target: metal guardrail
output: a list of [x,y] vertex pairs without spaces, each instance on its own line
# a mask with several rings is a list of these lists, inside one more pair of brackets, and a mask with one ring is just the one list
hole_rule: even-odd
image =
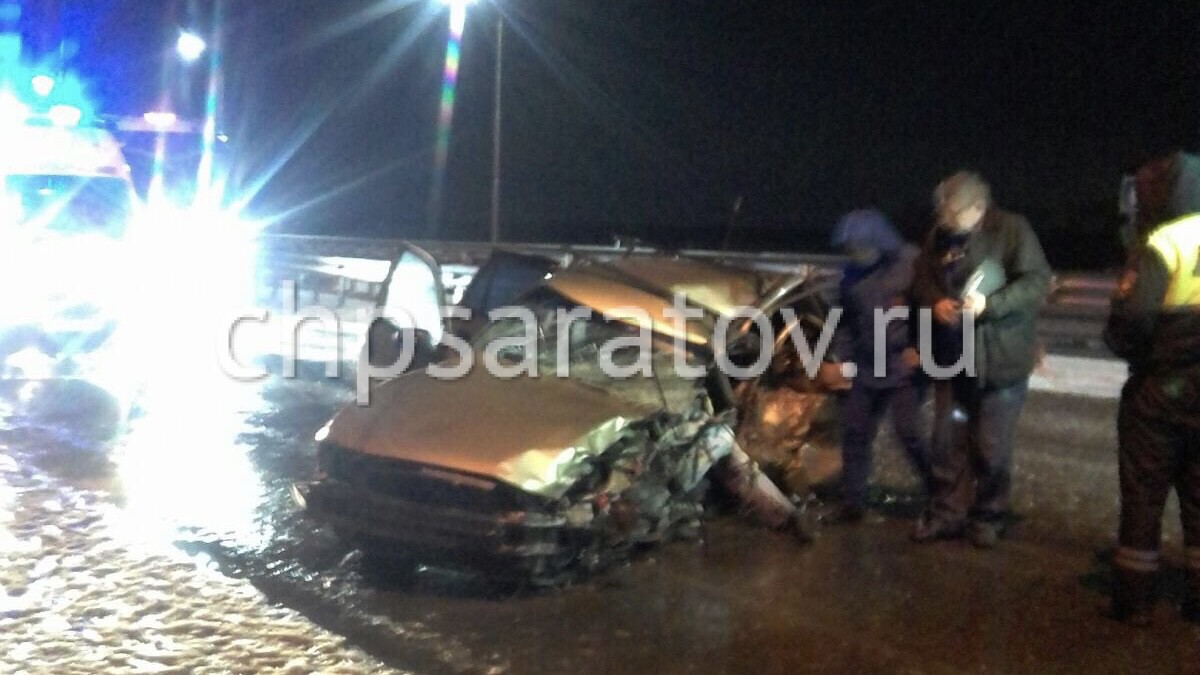
[[[391,261],[403,250],[405,240],[295,235],[264,235],[260,240],[261,256],[266,276],[261,283],[274,290],[282,280],[293,280],[298,290],[316,297],[333,296],[339,306],[348,299],[369,300],[377,297]],[[1047,303],[1042,312],[1039,331],[1048,350],[1059,353],[1107,356],[1101,337],[1110,298],[1116,286],[1115,275],[1068,273],[1056,276]],[[495,249],[562,257],[581,256],[600,259],[659,253],[663,250],[640,245],[609,246],[532,243],[507,243],[496,246],[488,243],[470,242],[411,241],[433,255],[443,266],[443,281],[449,293],[460,292],[474,270]],[[681,255],[774,272],[791,272],[808,266],[835,271],[845,259],[835,255],[776,252],[728,252],[705,250],[678,250]]]
[[[579,255],[597,257],[662,253],[663,249],[640,245],[582,245],[539,243],[504,243],[431,241],[310,235],[268,234],[259,238],[263,248],[271,254],[309,257],[384,260],[393,260],[406,242],[419,246],[444,262],[481,261],[495,248],[514,251],[552,255]],[[837,255],[765,251],[755,252],[682,249],[673,252],[690,257],[728,262],[766,270],[791,270],[801,265],[814,265],[833,268],[841,265],[845,258]],[[1057,278],[1056,291],[1067,295],[1088,294],[1109,295],[1117,283],[1114,275],[1086,273],[1064,273]]]
[[1050,302],[1055,305],[1098,308],[1107,312],[1112,296],[1116,290],[1117,282],[1115,276],[1086,275],[1067,275],[1056,279],[1051,292]]
[[[608,246],[535,243],[505,243],[496,245],[482,242],[456,242],[386,239],[368,239],[330,236],[286,235],[264,235],[260,240],[266,250],[276,254],[300,256],[392,260],[399,252],[406,241],[427,250],[440,261],[450,262],[481,261],[494,249],[499,249],[547,255],[573,255],[599,258],[662,253],[663,249],[637,244]],[[803,265],[834,267],[841,264],[843,258],[835,255],[776,252],[727,252],[697,249],[683,249],[671,251],[684,256],[719,261],[766,270],[787,271]]]
[[[334,294],[340,307],[348,299],[369,299],[377,297],[389,265],[409,242],[427,251],[443,266],[443,285],[451,295],[461,291],[477,267],[496,249],[560,258],[564,263],[576,256],[602,260],[619,257],[658,254],[663,250],[642,245],[612,246],[517,243],[494,246],[489,243],[425,241],[294,235],[265,235],[260,240],[260,256],[265,277],[259,282],[270,289],[271,297],[283,281],[294,281],[298,290],[315,298],[324,294]],[[762,253],[730,252],[685,249],[674,252],[684,256],[727,263],[759,270],[786,273],[812,267],[833,270],[841,265],[840,256],[767,252]]]

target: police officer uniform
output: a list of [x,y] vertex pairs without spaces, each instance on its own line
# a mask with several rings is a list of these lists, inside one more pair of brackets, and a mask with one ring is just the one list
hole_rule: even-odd
[[1183,612],[1187,619],[1200,622],[1200,158],[1178,153],[1147,165],[1137,172],[1138,215],[1147,237],[1134,249],[1115,294],[1105,337],[1111,349],[1130,363],[1130,376],[1122,392],[1118,420],[1121,509],[1113,606],[1114,617],[1135,624],[1148,624],[1154,600],[1153,590],[1160,557],[1161,521],[1169,489],[1176,488],[1181,509],[1188,576]]

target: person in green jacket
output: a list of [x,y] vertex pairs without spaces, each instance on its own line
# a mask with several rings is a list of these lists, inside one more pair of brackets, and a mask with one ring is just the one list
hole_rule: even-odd
[[920,317],[910,325],[918,326],[923,365],[935,382],[935,405],[932,450],[933,493],[930,506],[919,520],[911,538],[919,542],[969,535],[974,545],[990,549],[1003,534],[1008,514],[1014,434],[1038,354],[1035,319],[1049,289],[1051,272],[1037,237],[1024,217],[998,209],[992,202],[988,184],[976,173],[960,172],[945,179],[933,193],[937,219],[915,264],[913,294]]

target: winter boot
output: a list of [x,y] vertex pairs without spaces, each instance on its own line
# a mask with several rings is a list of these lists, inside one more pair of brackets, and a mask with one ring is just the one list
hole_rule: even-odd
[[1150,625],[1154,601],[1154,593],[1156,573],[1129,570],[1118,567],[1115,570],[1115,581],[1112,599],[1112,618],[1130,625],[1141,627]]

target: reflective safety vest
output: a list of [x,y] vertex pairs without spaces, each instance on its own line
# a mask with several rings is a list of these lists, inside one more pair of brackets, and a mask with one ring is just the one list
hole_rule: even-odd
[[1163,309],[1168,311],[1187,308],[1200,309],[1200,213],[1188,215],[1160,226],[1148,238],[1147,245],[1159,254],[1166,267],[1170,281],[1163,299]]

